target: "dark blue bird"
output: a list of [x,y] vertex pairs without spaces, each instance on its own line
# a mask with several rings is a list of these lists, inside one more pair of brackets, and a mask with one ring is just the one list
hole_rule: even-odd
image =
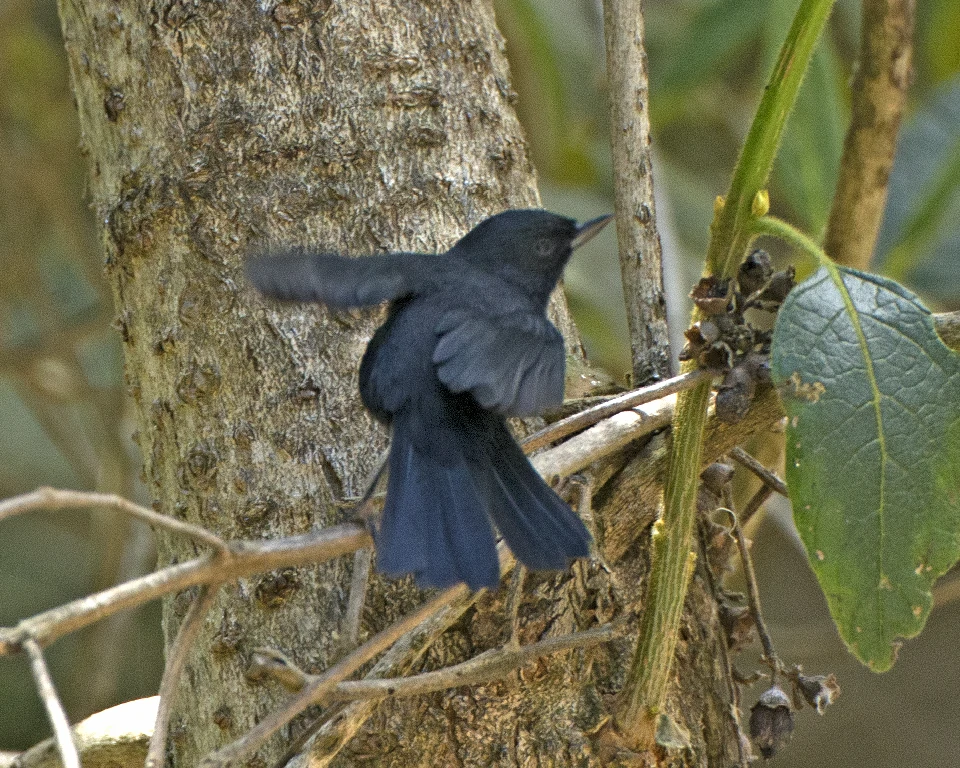
[[507,428],[506,417],[535,415],[563,402],[565,351],[562,335],[546,316],[547,301],[574,249],[598,232],[611,217],[605,216],[578,226],[574,220],[541,210],[510,210],[484,220],[442,255],[398,253],[356,259],[334,254],[298,252],[258,258],[248,262],[248,275],[262,294],[284,300],[320,302],[337,309],[391,302],[388,317],[369,343],[360,367],[360,392],[365,405],[377,419],[392,428],[387,496],[376,541],[378,569],[391,576],[413,573],[421,586],[446,587],[463,581],[472,589],[497,586],[500,576],[492,520],[519,561],[533,570],[564,569],[572,559],[588,555],[589,533],[571,509],[538,475]]

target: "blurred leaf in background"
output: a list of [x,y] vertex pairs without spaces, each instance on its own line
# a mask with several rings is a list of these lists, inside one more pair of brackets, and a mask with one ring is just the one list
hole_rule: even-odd
[[898,281],[909,285],[928,298],[940,303],[944,309],[960,308],[960,74],[955,74],[934,88],[904,127],[899,140],[897,156],[891,176],[887,209],[877,248],[876,263],[880,271]]

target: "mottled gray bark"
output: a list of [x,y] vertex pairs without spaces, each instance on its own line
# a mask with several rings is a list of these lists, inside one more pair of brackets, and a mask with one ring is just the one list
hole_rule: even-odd
[[[332,313],[320,308],[267,306],[245,283],[240,264],[248,249],[271,243],[307,243],[359,255],[390,249],[441,250],[485,215],[504,208],[537,205],[534,179],[514,110],[502,46],[488,2],[142,3],[131,0],[60,1],[61,12],[107,262],[127,357],[127,377],[136,406],[147,481],[159,509],[231,537],[284,536],[343,520],[340,500],[358,493],[386,438],[363,411],[356,392],[356,366],[377,319],[369,313]],[[349,743],[318,746],[338,765],[598,765],[590,739],[606,718],[605,696],[619,689],[629,641],[606,648],[560,654],[495,684],[382,705]],[[249,652],[260,645],[278,648],[309,672],[323,669],[338,658],[350,563],[345,561],[246,579],[224,589],[188,665],[174,717],[171,744],[174,766],[196,766],[202,756],[243,733],[285,696],[276,686],[252,684],[243,676]],[[598,563],[578,565],[570,576],[531,577],[519,612],[521,641],[591,626],[636,609],[644,563],[643,548],[633,547],[608,572]],[[731,748],[726,681],[689,666],[678,673],[695,691],[683,720],[700,722],[688,764],[726,764]],[[424,668],[454,661],[507,639],[504,589],[484,598],[426,655]],[[420,594],[403,583],[374,582],[361,635],[377,630],[416,604]],[[690,643],[697,654],[723,655],[714,609],[692,598]],[[192,592],[165,603],[165,632],[169,643],[193,598]],[[161,536],[161,559],[173,562],[193,554],[193,546]],[[299,727],[299,723],[247,764],[271,765]],[[580,349],[574,329],[560,302],[554,309],[572,351]],[[651,509],[655,498],[630,502]]]
[[636,387],[669,376],[670,358],[662,264],[662,250],[657,227],[651,162],[648,76],[641,0],[604,0],[604,25],[611,106],[611,146],[613,157],[616,222],[628,325],[630,331],[633,381]]

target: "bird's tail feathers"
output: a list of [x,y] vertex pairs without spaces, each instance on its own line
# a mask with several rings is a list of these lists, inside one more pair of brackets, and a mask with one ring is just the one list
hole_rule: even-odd
[[581,520],[535,471],[502,422],[487,427],[471,442],[470,456],[452,449],[440,457],[417,449],[402,417],[394,421],[386,505],[377,539],[378,569],[389,576],[415,573],[419,585],[442,588],[464,581],[472,589],[497,587],[500,573],[491,520],[497,525],[517,559],[532,570],[561,570],[573,559],[589,555],[590,536]]
[[377,543],[379,571],[392,576],[414,573],[420,586],[444,588],[463,581],[472,589],[498,586],[500,575],[499,562],[493,533],[488,519],[484,493],[477,483],[477,469],[464,457],[446,457],[443,464],[417,450],[401,422],[394,422],[387,496]]
[[507,430],[504,424],[500,430],[491,430],[487,450],[492,467],[493,491],[490,507],[490,514],[511,550],[522,563],[532,570],[560,570],[566,568],[571,560],[589,555],[590,535],[582,521],[539,475]]

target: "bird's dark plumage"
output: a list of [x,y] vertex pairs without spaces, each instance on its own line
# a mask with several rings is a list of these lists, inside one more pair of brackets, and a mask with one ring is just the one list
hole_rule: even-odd
[[549,296],[575,247],[602,227],[608,216],[578,227],[573,220],[541,210],[512,210],[487,218],[442,255],[397,253],[357,259],[322,253],[295,253],[257,258],[248,262],[248,275],[264,295],[287,300],[321,302],[337,309],[392,302],[387,320],[372,338],[359,368],[362,401],[378,420],[392,427],[387,496],[377,540],[378,568],[388,575],[414,574],[422,586],[446,587],[464,581],[472,588],[495,587],[500,579],[491,519],[519,560],[532,569],[562,569],[573,559],[588,555],[589,536],[582,522],[534,470],[506,426],[506,416],[530,416],[562,402],[565,361],[563,338],[545,314]]

